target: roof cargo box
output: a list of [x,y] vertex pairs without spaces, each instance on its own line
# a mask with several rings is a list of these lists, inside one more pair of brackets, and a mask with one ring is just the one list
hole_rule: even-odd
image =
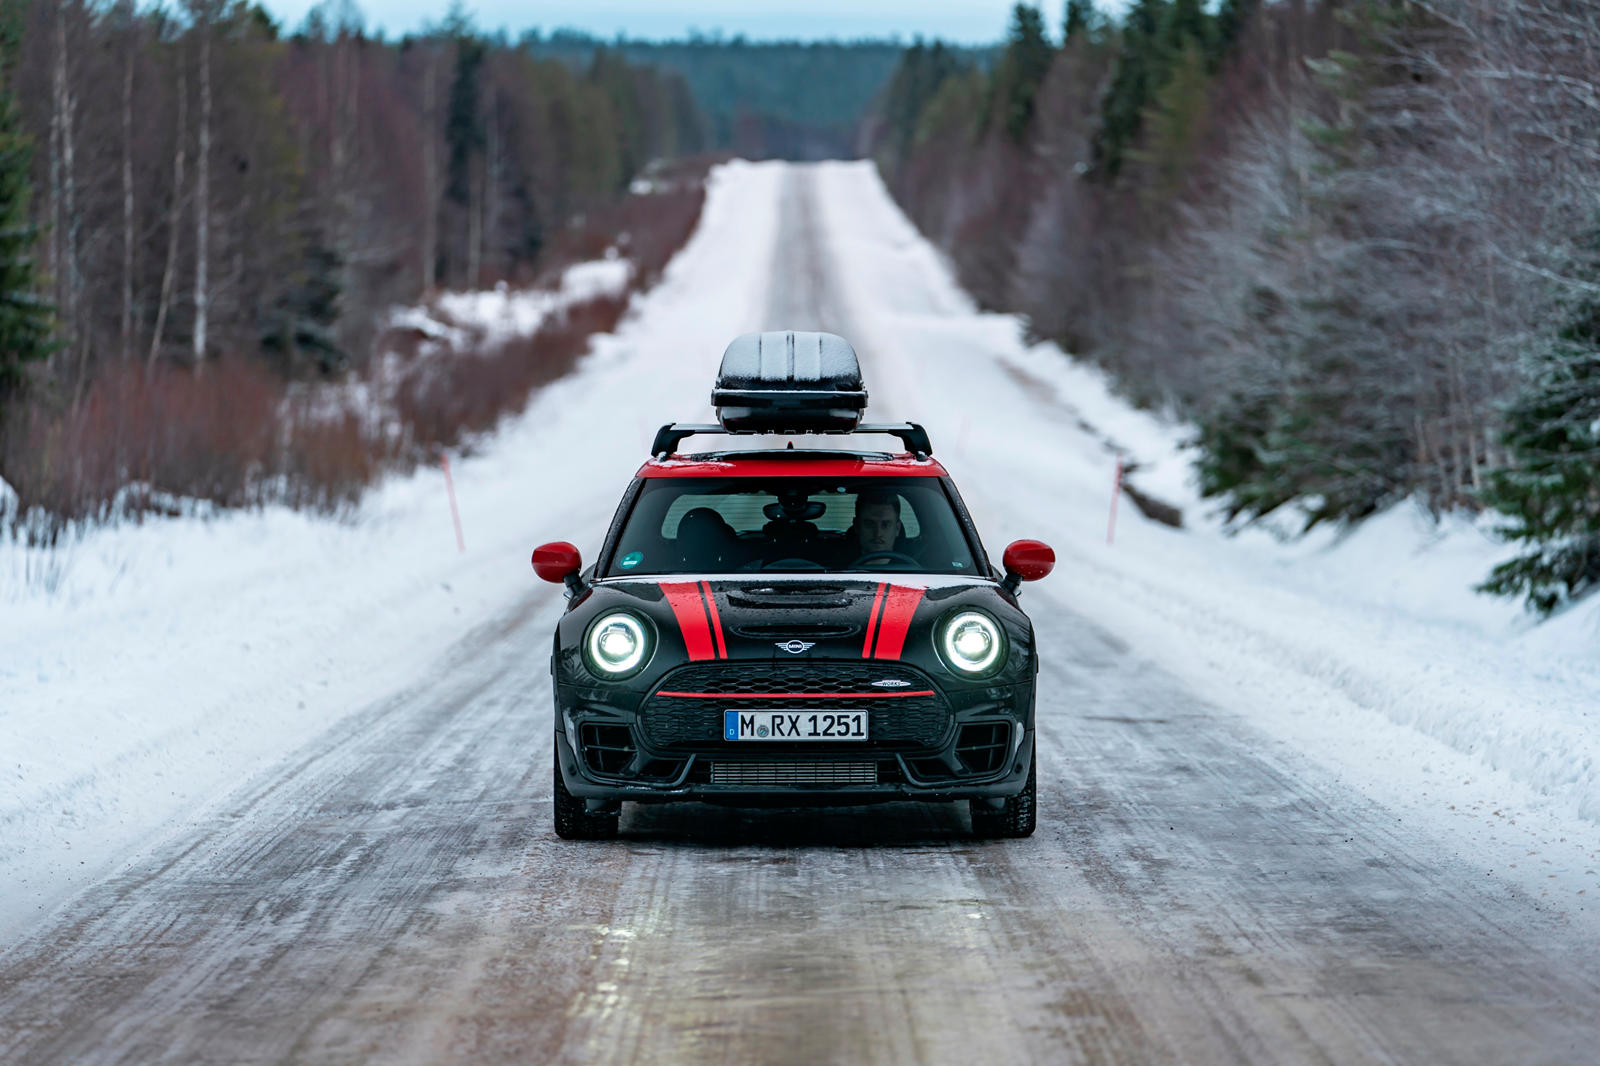
[[855,350],[840,336],[818,332],[776,331],[746,334],[733,339],[725,351],[712,395],[719,422],[728,432],[781,433],[845,433],[856,429],[868,400]]

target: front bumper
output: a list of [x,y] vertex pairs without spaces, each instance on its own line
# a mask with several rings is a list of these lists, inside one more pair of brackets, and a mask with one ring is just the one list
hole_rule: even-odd
[[744,806],[852,805],[901,800],[950,801],[969,799],[1002,800],[1023,791],[1033,765],[1033,684],[990,689],[952,706],[940,727],[916,740],[890,738],[881,744],[797,743],[780,747],[705,739],[676,744],[660,744],[661,730],[641,721],[639,712],[575,701],[568,707],[557,706],[555,743],[563,779],[569,792],[596,805],[625,800],[635,802],[702,801]]
[[[693,801],[744,806],[810,806],[855,805],[908,800],[934,802],[973,799],[1003,799],[1020,793],[1027,782],[1033,758],[1032,730],[1025,730],[1016,755],[1002,774],[988,781],[946,781],[927,783],[905,780],[878,781],[874,783],[816,783],[772,784],[720,783],[688,780],[688,769],[680,780],[666,784],[629,783],[592,777],[581,763],[565,733],[557,733],[555,742],[563,780],[569,792],[579,798],[607,803],[622,801],[653,803]],[[882,756],[876,762],[896,761],[897,757]],[[712,756],[694,756],[690,759],[712,761]]]

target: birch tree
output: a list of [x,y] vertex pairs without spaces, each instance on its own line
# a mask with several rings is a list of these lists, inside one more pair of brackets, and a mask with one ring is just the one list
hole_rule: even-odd
[[195,209],[194,314],[192,337],[192,355],[197,370],[203,368],[206,357],[211,292],[210,287],[211,246],[210,235],[212,211],[210,173],[212,129],[212,71],[211,62],[214,32],[225,0],[184,0],[192,21],[198,45],[197,75],[199,98],[194,205]]
[[133,113],[135,68],[141,42],[141,28],[132,0],[119,0],[111,14],[122,48],[121,143],[122,241],[120,309],[118,333],[120,357],[124,360],[131,358],[133,341],[133,315],[136,200],[134,177],[134,130]]
[[69,371],[83,379],[82,352],[78,315],[83,280],[77,249],[82,225],[77,204],[78,178],[76,163],[77,139],[74,126],[78,105],[72,70],[73,56],[69,40],[69,16],[75,20],[83,15],[80,7],[65,0],[58,0],[55,8],[52,61],[52,102],[50,136],[50,211],[51,263],[57,302],[66,333],[63,353],[69,363]]
[[154,367],[161,353],[166,324],[172,304],[179,253],[181,208],[185,201],[186,189],[187,102],[188,98],[186,68],[181,50],[174,56],[177,68],[176,109],[173,144],[174,149],[168,211],[167,244],[154,324],[146,362],[148,367]]

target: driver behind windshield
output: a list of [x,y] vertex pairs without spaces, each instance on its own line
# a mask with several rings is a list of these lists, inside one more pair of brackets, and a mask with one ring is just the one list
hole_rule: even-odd
[[900,499],[897,493],[867,490],[856,496],[854,526],[859,543],[858,555],[863,556],[884,552],[894,552],[904,531],[900,518]]

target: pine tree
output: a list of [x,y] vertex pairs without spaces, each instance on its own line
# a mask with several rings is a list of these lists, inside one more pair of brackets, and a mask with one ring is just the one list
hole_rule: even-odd
[[995,73],[993,95],[1001,125],[1011,140],[1020,142],[1024,139],[1032,122],[1038,90],[1049,70],[1054,51],[1045,34],[1043,18],[1038,8],[1019,3],[1014,6],[1006,47]]
[[1483,497],[1507,518],[1500,535],[1527,546],[1525,553],[1495,568],[1478,590],[1499,595],[1524,595],[1530,607],[1543,615],[1600,584],[1600,301],[1588,302],[1537,360],[1530,379],[1508,412],[1503,439],[1514,464],[1490,474]]
[[1202,495],[1224,497],[1229,518],[1257,519],[1295,501],[1306,530],[1320,523],[1363,519],[1403,495],[1408,443],[1401,424],[1387,405],[1382,383],[1361,371],[1366,360],[1339,354],[1344,349],[1335,330],[1315,337],[1273,381],[1232,397],[1217,410],[1201,417],[1199,469]]
[[1243,33],[1260,4],[1260,0],[1222,0],[1214,20],[1215,30],[1212,43],[1211,62],[1214,71],[1221,64]]
[[891,175],[909,154],[926,110],[949,78],[967,73],[969,65],[939,41],[927,46],[918,39],[903,55],[885,92],[881,111],[888,130],[880,162]]
[[1067,0],[1065,10],[1063,28],[1063,40],[1069,42],[1082,35],[1088,34],[1095,22],[1096,16],[1092,0]]
[[1176,0],[1167,11],[1163,31],[1163,45],[1169,62],[1174,61],[1191,43],[1206,47],[1211,37],[1211,21],[1204,12],[1201,0]]
[[1116,72],[1102,103],[1102,121],[1094,146],[1095,168],[1106,180],[1116,179],[1127,149],[1136,142],[1141,129],[1143,113],[1155,90],[1164,84],[1166,70],[1162,59],[1160,35],[1166,9],[1165,0],[1137,0],[1128,12],[1123,28]]
[[636,83],[636,71],[630,67],[620,50],[600,48],[595,51],[586,76],[588,81],[600,89],[610,101],[620,148],[619,188],[624,188],[647,163],[649,155]]
[[0,405],[23,384],[26,365],[46,358],[51,351],[52,311],[36,294],[33,250],[39,233],[29,216],[31,143],[24,132],[10,88],[11,67],[18,35],[10,5],[0,19],[0,102]]
[[480,105],[480,70],[486,56],[486,48],[482,40],[473,35],[464,34],[455,39],[456,55],[454,76],[450,87],[446,133],[449,155],[446,195],[452,201],[464,207],[469,205],[472,195],[472,167],[485,145],[485,134]]
[[1226,495],[1235,514],[1253,518],[1293,500],[1309,524],[1362,519],[1415,489],[1419,449],[1418,413],[1425,401],[1412,352],[1396,342],[1418,311],[1389,292],[1401,292],[1414,263],[1371,251],[1375,217],[1386,207],[1370,189],[1377,125],[1373,115],[1396,76],[1388,32],[1414,14],[1398,9],[1360,8],[1363,21],[1347,20],[1361,48],[1306,62],[1331,106],[1320,123],[1314,109],[1294,118],[1308,155],[1293,171],[1290,199],[1304,197],[1293,224],[1281,219],[1264,235],[1274,249],[1271,259],[1291,274],[1261,291],[1272,299],[1249,311],[1249,348],[1260,354],[1273,381],[1268,401],[1258,392],[1204,420],[1202,478],[1207,491]]
[[290,278],[286,279],[275,308],[263,314],[264,324],[260,343],[263,351],[277,355],[285,376],[293,376],[309,368],[327,376],[349,367],[349,355],[341,349],[337,335],[340,318],[345,264],[336,249],[319,235],[313,235],[305,252],[303,266]]
[[1293,500],[1300,489],[1287,477],[1274,447],[1278,424],[1283,415],[1282,397],[1270,389],[1262,388],[1251,393],[1237,393],[1197,419],[1199,428],[1197,469],[1202,496],[1221,499],[1230,522],[1242,516],[1247,520],[1258,518]]
[[1128,151],[1127,156],[1141,165],[1143,180],[1141,194],[1153,205],[1165,205],[1176,199],[1188,177],[1207,125],[1210,109],[1210,78],[1205,69],[1205,57],[1198,42],[1191,38],[1185,40],[1164,86],[1157,92],[1142,118],[1142,148]]

